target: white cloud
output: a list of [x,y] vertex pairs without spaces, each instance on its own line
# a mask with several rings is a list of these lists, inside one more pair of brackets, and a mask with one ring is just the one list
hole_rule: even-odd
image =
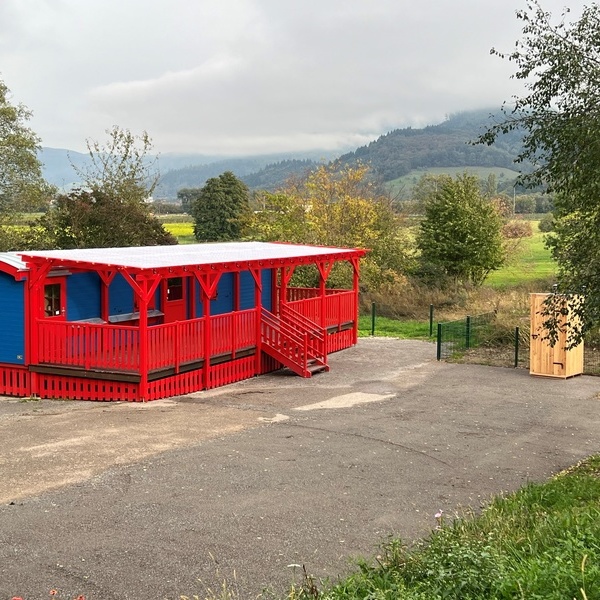
[[[524,8],[524,0],[514,0],[514,7],[502,0],[474,0],[318,0],[221,0],[217,2],[191,2],[187,0],[3,0],[0,4],[0,75],[18,99],[34,110],[33,128],[41,135],[45,145],[82,149],[86,138],[102,139],[104,130],[116,124],[136,132],[147,130],[160,151],[196,151],[206,153],[251,153],[360,145],[391,129],[408,125],[420,126],[441,120],[448,113],[470,108],[498,106],[519,88],[510,80],[511,66],[488,53],[492,46],[511,49],[520,32],[514,9]],[[561,0],[547,0],[548,8],[558,15]]]

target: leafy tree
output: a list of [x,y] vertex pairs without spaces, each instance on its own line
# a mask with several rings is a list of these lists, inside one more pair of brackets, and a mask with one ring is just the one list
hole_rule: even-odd
[[177,191],[177,198],[181,203],[182,208],[185,213],[191,214],[193,204],[197,199],[200,193],[201,188],[182,188]]
[[78,190],[66,195],[61,195],[56,198],[52,208],[35,223],[30,234],[29,247],[67,249],[97,247],[118,247],[152,245],[168,245],[177,244],[177,239],[164,229],[160,221],[150,214],[147,204],[140,202],[123,202],[118,198],[99,189],[88,191]]
[[467,175],[460,175],[455,178],[444,181],[439,188],[432,193],[425,202],[425,214],[419,229],[417,244],[421,252],[421,262],[426,270],[431,270],[451,279],[456,283],[481,285],[490,271],[500,268],[504,261],[503,241],[501,233],[502,221],[495,205],[481,196],[478,178]]
[[148,156],[153,147],[151,139],[145,130],[139,137],[128,130],[115,126],[111,129],[107,130],[108,140],[105,144],[90,139],[86,140],[90,162],[89,166],[79,167],[72,163],[72,167],[80,178],[83,187],[92,190],[100,190],[105,194],[119,199],[123,202],[142,202],[151,197],[159,179],[159,175],[156,168],[157,160]]
[[528,194],[526,195],[522,195],[516,196],[515,201],[514,208],[516,214],[530,214],[534,212],[536,207],[536,198],[532,195]]
[[0,80],[0,250],[18,249],[21,241],[17,231],[11,228],[11,222],[17,212],[46,208],[54,190],[42,177],[41,164],[37,157],[40,141],[36,134],[26,125],[31,116],[31,112],[21,104],[13,105],[10,101],[10,93],[6,85]]
[[[267,241],[281,241],[332,246],[366,248],[370,250],[362,262],[361,283],[365,289],[374,290],[387,283],[392,283],[403,277],[412,259],[412,247],[403,220],[394,212],[390,199],[380,193],[379,188],[370,180],[368,167],[360,165],[352,167],[345,167],[338,171],[332,166],[322,166],[299,179],[288,183],[287,187],[276,193],[261,193],[254,212],[250,214],[245,231],[246,237]],[[351,273],[340,266],[330,275],[329,282],[332,286],[347,287],[351,282]]]
[[191,207],[191,213],[194,219],[194,235],[198,241],[207,242],[239,240],[245,218],[249,209],[249,192],[247,186],[230,171],[227,171],[217,177],[209,179],[192,202]]
[[528,0],[526,9],[517,12],[517,17],[522,23],[522,36],[512,52],[505,54],[496,50],[492,52],[513,62],[517,68],[514,77],[525,82],[526,94],[516,98],[512,108],[504,107],[504,120],[490,127],[479,141],[492,144],[504,132],[520,131],[523,135],[523,150],[519,156],[520,161],[530,160],[534,165],[534,172],[521,178],[530,185],[545,184],[554,195],[554,233],[548,237],[550,247],[559,267],[559,290],[566,292],[580,292],[586,287],[586,301],[573,307],[582,325],[571,327],[574,343],[584,332],[600,322],[600,220],[599,199],[600,195],[600,36],[600,7],[595,3],[583,7],[579,20],[568,22],[568,8],[564,11],[557,23],[553,23],[551,14],[543,10],[538,0]]
[[85,189],[59,196],[46,214],[33,224],[29,246],[52,248],[118,247],[149,245],[176,244],[176,240],[151,213],[151,206],[146,202],[155,186],[158,176],[154,174],[146,156],[152,147],[150,139],[145,132],[139,137],[126,130],[115,127],[108,131],[109,141],[104,145],[88,140],[87,145],[92,164],[84,169],[74,168],[83,181]]

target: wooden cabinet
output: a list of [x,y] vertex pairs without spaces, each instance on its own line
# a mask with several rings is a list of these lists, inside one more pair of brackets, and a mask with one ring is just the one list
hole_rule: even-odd
[[[530,310],[531,314],[530,327],[531,334],[530,345],[530,374],[535,375],[562,378],[567,378],[583,373],[583,358],[584,347],[583,342],[571,349],[566,348],[569,335],[568,330],[561,331],[556,344],[552,347],[547,339],[547,331],[544,327],[543,322],[547,318],[543,317],[544,303],[549,294],[530,294]],[[572,323],[574,317],[569,314],[564,317],[565,323]]]

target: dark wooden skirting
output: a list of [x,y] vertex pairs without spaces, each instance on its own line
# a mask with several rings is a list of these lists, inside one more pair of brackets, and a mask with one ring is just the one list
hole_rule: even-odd
[[58,366],[43,364],[37,365],[30,365],[28,369],[32,372],[51,375],[76,377],[88,379],[106,380],[133,383],[139,383],[141,379],[140,373],[120,371],[98,370],[87,370],[81,367]]
[[354,321],[347,321],[349,322],[344,322],[339,325],[327,326],[326,330],[328,334],[331,334],[350,329],[352,329],[354,325]]
[[[53,375],[132,383],[139,383],[142,379],[139,373],[115,370],[104,370],[100,369],[88,370],[81,367],[41,364],[28,366],[31,372]],[[202,359],[181,364],[178,370],[173,367],[151,370],[148,375],[148,381],[154,381],[178,374],[192,371],[203,368],[205,360]],[[212,356],[210,360],[211,366],[250,356],[256,354],[256,346],[250,346],[238,350],[234,353],[224,353]]]

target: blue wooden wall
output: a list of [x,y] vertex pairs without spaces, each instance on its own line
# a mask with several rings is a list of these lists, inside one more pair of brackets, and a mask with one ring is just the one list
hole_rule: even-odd
[[67,295],[67,319],[71,321],[93,318],[101,316],[101,291],[100,279],[96,273],[76,273],[66,277]]
[[10,275],[0,272],[0,297],[3,303],[2,341],[0,345],[0,362],[14,364],[24,364],[25,342],[25,282],[16,280]]
[[[234,311],[234,273],[223,273],[220,278],[217,289],[217,298],[211,301],[211,315],[224,314]],[[247,310],[255,307],[254,299],[255,287],[254,279],[249,271],[244,271],[240,273],[240,310]],[[273,275],[271,268],[262,270],[261,278],[263,287],[261,299],[262,305],[269,310],[272,310],[272,293],[271,284]],[[201,298],[201,289],[199,283],[195,280],[196,304],[196,315],[199,317],[203,316],[203,308]]]

